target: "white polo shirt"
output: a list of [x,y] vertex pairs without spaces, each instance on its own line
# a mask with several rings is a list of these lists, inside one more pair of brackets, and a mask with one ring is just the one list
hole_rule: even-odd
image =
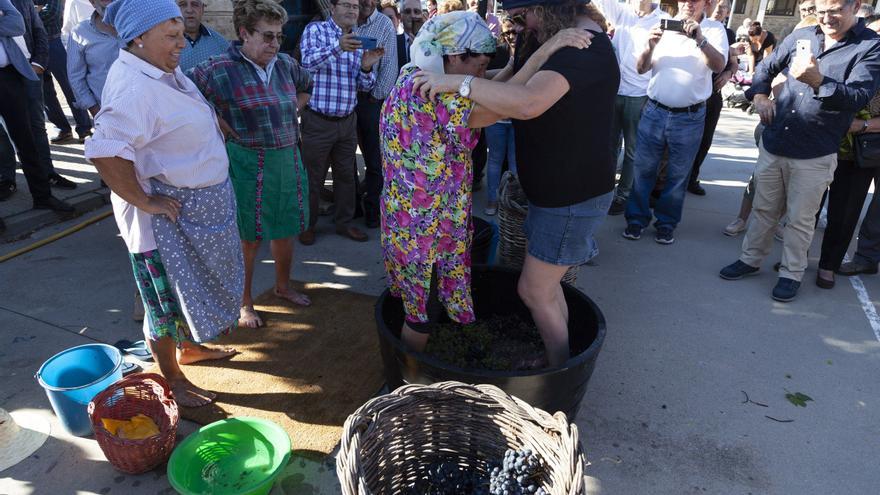
[[594,0],[594,2],[613,25],[615,29],[612,42],[616,52],[620,68],[620,84],[617,94],[622,96],[635,97],[642,97],[646,95],[651,73],[639,74],[637,70],[637,62],[639,57],[647,47],[647,41],[651,30],[659,25],[659,20],[663,18],[671,18],[668,14],[655,5],[653,10],[650,14],[640,17],[630,5],[614,0]]
[[[670,107],[687,107],[707,100],[712,93],[712,72],[705,62],[705,58],[694,40],[678,32],[667,31],[663,35],[653,51],[653,67],[647,93],[650,98]],[[711,46],[722,55],[726,64],[729,48],[725,27],[719,22],[705,17],[700,24],[703,35]]]

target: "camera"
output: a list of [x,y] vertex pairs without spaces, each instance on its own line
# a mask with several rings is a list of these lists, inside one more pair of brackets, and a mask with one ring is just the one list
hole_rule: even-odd
[[683,25],[683,21],[674,19],[660,19],[660,27],[662,30],[666,30],[680,32],[684,33]]

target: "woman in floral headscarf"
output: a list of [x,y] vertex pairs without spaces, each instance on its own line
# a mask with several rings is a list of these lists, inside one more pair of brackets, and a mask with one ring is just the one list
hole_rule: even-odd
[[[454,321],[467,324],[475,320],[470,290],[470,265],[472,182],[471,152],[479,137],[479,129],[492,124],[502,117],[467,99],[470,81],[475,77],[484,77],[487,66],[496,49],[496,42],[490,30],[478,14],[471,12],[452,12],[431,18],[419,31],[411,47],[412,63],[403,67],[397,83],[383,106],[380,124],[382,142],[384,187],[381,200],[382,220],[381,239],[386,270],[392,294],[403,299],[406,316],[401,335],[403,341],[411,350],[422,351],[427,342],[430,326],[443,306]],[[458,93],[448,93],[435,97],[425,97],[414,90],[414,77],[420,70],[467,76]],[[548,44],[547,53],[566,45],[566,41]],[[534,72],[540,66],[536,63],[520,72]]]
[[427,341],[429,320],[428,301],[431,295],[432,314],[440,311],[433,299],[440,299],[453,321],[468,323],[474,320],[470,291],[471,189],[471,152],[479,137],[479,128],[495,122],[498,118],[459,94],[447,94],[435,99],[426,99],[413,92],[413,77],[419,69],[482,77],[497,46],[491,32],[478,14],[458,11],[432,17],[420,30],[411,47],[412,63],[403,67],[398,81],[383,106],[380,124],[382,143],[384,187],[381,200],[382,222],[381,239],[386,269],[392,294],[403,299],[406,317],[401,336],[405,344],[413,350],[422,350]]

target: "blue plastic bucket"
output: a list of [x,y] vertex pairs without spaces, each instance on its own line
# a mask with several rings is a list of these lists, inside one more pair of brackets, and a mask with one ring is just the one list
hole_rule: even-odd
[[35,376],[46,392],[55,413],[66,430],[77,436],[88,436],[93,433],[87,410],[88,403],[99,393],[122,377],[123,356],[119,350],[107,344],[88,344],[71,348],[54,355],[43,364]]

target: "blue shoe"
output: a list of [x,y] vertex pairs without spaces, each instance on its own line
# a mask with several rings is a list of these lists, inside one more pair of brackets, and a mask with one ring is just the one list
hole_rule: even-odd
[[720,277],[726,280],[738,280],[746,276],[753,275],[757,273],[760,269],[759,267],[753,267],[739,260],[736,261],[736,262],[725,267],[719,273]]
[[671,229],[665,228],[663,229],[658,229],[655,235],[655,242],[660,244],[667,245],[674,243],[675,239],[673,233],[675,232]]
[[782,302],[790,302],[797,296],[797,292],[801,284],[800,282],[788,278],[780,277],[772,292],[772,296],[774,300]]
[[642,227],[636,224],[629,224],[621,235],[625,238],[631,240],[638,240],[641,239]]

